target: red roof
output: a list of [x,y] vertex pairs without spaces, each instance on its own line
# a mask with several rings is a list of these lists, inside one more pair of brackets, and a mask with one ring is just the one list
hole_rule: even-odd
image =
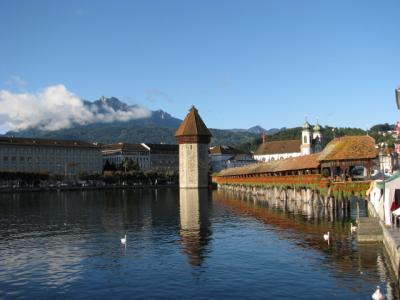
[[220,172],[217,176],[228,176],[248,174],[269,173],[289,171],[303,170],[307,170],[315,169],[319,168],[319,163],[317,159],[319,154],[310,154],[312,155],[307,155],[296,157],[279,160],[277,160],[261,163],[257,163],[241,167],[235,168],[226,169]]
[[286,140],[282,141],[275,141],[267,142],[263,144],[261,144],[254,154],[257,155],[281,154],[286,153],[296,153],[301,152],[301,140]]
[[193,106],[192,107],[182,123],[181,124],[176,132],[175,136],[177,137],[182,136],[206,136],[211,137],[211,133],[210,132],[198,113],[197,109]]

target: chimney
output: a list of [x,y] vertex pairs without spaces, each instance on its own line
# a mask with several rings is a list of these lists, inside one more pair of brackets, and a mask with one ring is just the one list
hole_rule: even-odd
[[396,103],[399,110],[400,108],[400,87],[399,87],[395,90],[396,98]]
[[262,134],[262,143],[265,144],[266,142],[266,135],[264,131]]

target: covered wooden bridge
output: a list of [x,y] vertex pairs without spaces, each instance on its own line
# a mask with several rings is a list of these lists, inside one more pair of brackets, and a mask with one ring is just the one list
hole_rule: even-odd
[[[371,169],[375,165],[378,152],[375,146],[375,140],[369,136],[346,136],[333,139],[325,148],[322,152],[303,156],[248,165],[243,167],[227,169],[213,175],[213,182],[222,185],[226,184],[231,185],[240,185],[242,184],[256,186],[295,186],[324,189],[331,185],[332,182],[336,183],[350,182],[358,179],[363,189],[368,189],[369,185],[369,177]],[[351,189],[360,189],[353,184]],[[354,169],[359,173],[353,173]],[[344,190],[347,187],[342,184]]]

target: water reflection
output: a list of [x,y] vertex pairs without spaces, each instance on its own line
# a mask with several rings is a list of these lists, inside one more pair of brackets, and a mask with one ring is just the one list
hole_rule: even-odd
[[[314,268],[323,268],[332,274],[337,281],[337,286],[354,292],[363,292],[366,286],[362,284],[366,279],[371,285],[371,289],[381,284],[381,288],[386,289],[387,299],[400,299],[399,291],[390,266],[390,261],[381,244],[358,244],[355,240],[355,236],[351,235],[349,224],[356,213],[365,216],[367,209],[365,200],[353,198],[349,201],[348,206],[340,204],[336,207],[324,207],[312,202],[291,201],[275,198],[270,198],[257,196],[229,191],[219,191],[213,193],[213,200],[230,208],[236,213],[252,217],[260,221],[281,238],[285,239],[308,251],[314,250],[320,252],[324,255],[322,260],[318,260],[318,264]],[[327,230],[331,232],[332,240],[330,244],[326,243],[322,237]],[[379,279],[373,280],[375,273]]]
[[183,251],[187,255],[189,262],[192,266],[201,266],[205,256],[205,251],[210,239],[211,235],[209,216],[209,205],[208,190],[204,189],[180,189],[180,224],[181,226],[180,233]]
[[[114,190],[78,192],[6,194],[0,195],[0,298],[53,299],[133,298],[140,299],[249,299],[368,299],[378,283],[390,299],[399,299],[394,277],[389,270],[388,260],[380,245],[358,245],[350,234],[349,221],[352,215],[330,210],[323,211],[315,205],[285,203],[278,199],[267,199],[242,196],[226,192],[199,190],[155,189],[151,190]],[[322,233],[331,230],[334,238],[329,246],[322,240]],[[128,240],[126,250],[120,244],[120,239],[126,233]],[[352,202],[351,213],[356,209]]]

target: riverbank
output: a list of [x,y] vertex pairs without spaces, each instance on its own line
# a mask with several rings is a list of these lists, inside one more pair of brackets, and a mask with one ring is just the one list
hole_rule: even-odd
[[[400,228],[395,226],[387,227],[382,220],[379,220],[379,224],[382,230],[383,238],[382,242],[391,262],[392,269],[396,276],[397,282],[400,283]],[[378,214],[373,206],[369,201],[368,203],[368,210],[370,215],[374,217],[379,218]]]
[[90,190],[103,190],[126,189],[146,189],[169,188],[177,188],[180,186],[176,184],[167,185],[126,185],[94,186],[64,186],[58,187],[60,186],[48,187],[33,187],[1,188],[0,193],[9,193],[30,192],[34,192],[55,191],[76,191],[83,190],[81,191]]

